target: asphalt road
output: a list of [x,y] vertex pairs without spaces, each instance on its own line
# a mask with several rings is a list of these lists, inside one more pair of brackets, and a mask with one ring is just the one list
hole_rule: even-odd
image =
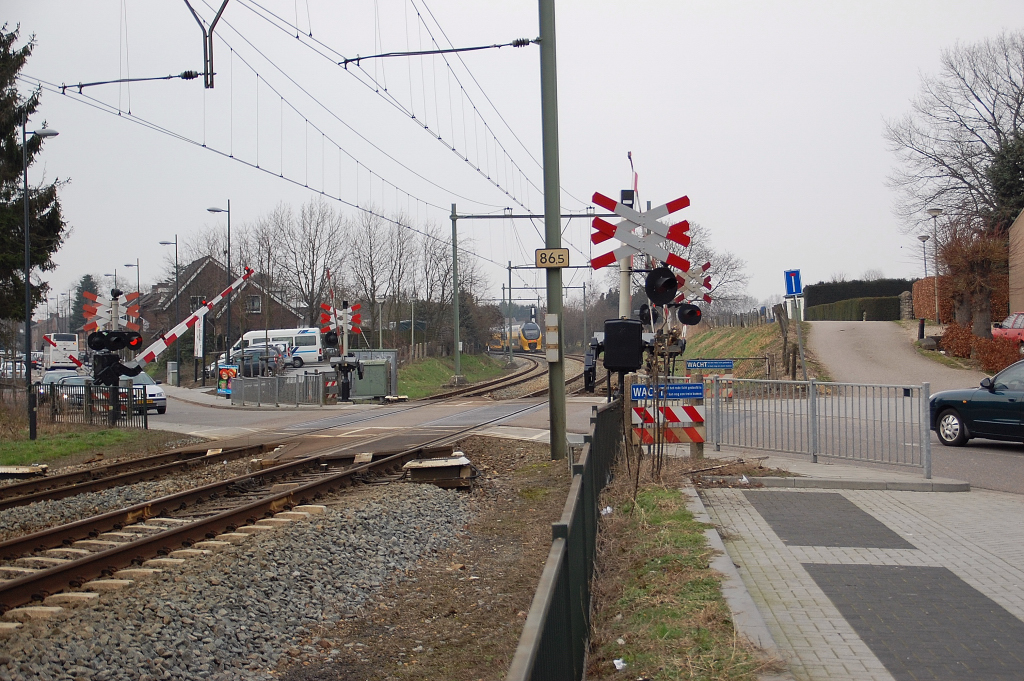
[[[950,368],[923,357],[915,351],[905,329],[891,322],[812,322],[808,342],[811,350],[828,369],[834,380],[842,382],[900,385],[918,385],[929,381],[932,393],[943,390],[976,386],[985,373]],[[960,448],[944,447],[932,433],[933,476],[967,480],[975,487],[1024,494],[1024,444],[977,439]]]

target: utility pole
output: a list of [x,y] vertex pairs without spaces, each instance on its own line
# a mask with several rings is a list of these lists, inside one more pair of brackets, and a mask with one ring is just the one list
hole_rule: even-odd
[[508,360],[510,365],[512,365],[514,361],[512,347],[512,326],[511,313],[512,291],[512,268],[511,261],[508,261],[508,280],[509,300],[507,310],[507,338]]
[[457,218],[456,203],[451,203],[452,245],[453,258],[452,263],[453,285],[453,337],[454,371],[453,384],[458,385],[462,380],[460,348],[459,283],[458,277]]
[[[561,248],[560,186],[555,21],[554,0],[539,0],[541,87],[545,228],[545,248]],[[546,277],[548,303],[546,312],[556,318],[558,329],[557,361],[549,363],[549,416],[551,459],[556,460],[564,459],[567,454],[566,427],[566,409],[563,348],[564,340],[561,268],[549,268]]]

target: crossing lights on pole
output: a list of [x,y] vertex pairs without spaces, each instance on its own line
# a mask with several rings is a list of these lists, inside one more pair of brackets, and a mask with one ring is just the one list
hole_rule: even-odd
[[141,372],[141,366],[129,367],[122,364],[120,356],[115,353],[125,350],[138,351],[142,346],[142,337],[137,331],[94,331],[88,335],[87,344],[95,353],[93,357],[93,380],[96,385],[117,386],[121,376],[135,376]]

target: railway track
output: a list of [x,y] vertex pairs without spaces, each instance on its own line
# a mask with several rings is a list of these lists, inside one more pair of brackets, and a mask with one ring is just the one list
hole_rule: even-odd
[[466,397],[483,395],[498,390],[516,386],[543,375],[547,370],[546,362],[542,362],[537,358],[524,355],[519,356],[526,361],[526,365],[517,369],[513,374],[481,383],[474,384],[458,389],[437,394],[425,399],[432,400],[441,400],[456,397]]
[[[396,453],[372,457],[372,461],[350,466],[351,454],[325,454],[307,457],[57,527],[0,542],[0,579],[0,612],[32,602],[70,588],[78,588],[97,578],[113,576],[121,570],[212,539],[224,533],[255,526],[279,513],[334,495],[359,482],[400,479],[402,466],[412,459],[433,456],[476,428],[534,408],[530,404],[515,412],[446,434]],[[286,488],[274,486],[287,481]]]

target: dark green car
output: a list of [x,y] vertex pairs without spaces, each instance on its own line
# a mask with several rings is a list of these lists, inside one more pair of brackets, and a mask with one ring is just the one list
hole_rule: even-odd
[[1024,442],[1024,360],[1007,367],[993,377],[983,379],[978,388],[944,391],[933,394],[930,400],[931,429],[935,431],[941,443],[947,446],[963,446],[969,439],[979,437],[989,439]]

